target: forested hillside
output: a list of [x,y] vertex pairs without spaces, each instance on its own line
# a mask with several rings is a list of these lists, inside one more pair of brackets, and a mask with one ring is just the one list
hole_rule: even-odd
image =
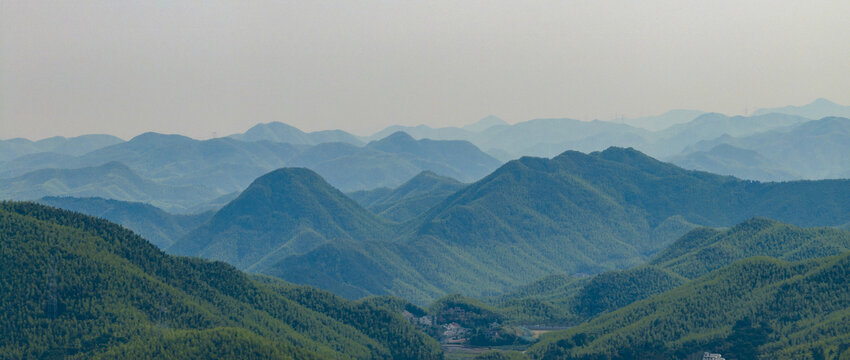
[[542,359],[633,359],[639,358],[679,359],[709,351],[722,353],[726,359],[780,358],[785,359],[845,359],[848,354],[850,314],[850,275],[850,253],[839,256],[794,262],[762,257],[743,260],[700,278],[683,286],[594,319],[584,324],[547,337],[530,351],[531,357]]
[[413,222],[416,226],[404,228],[396,242],[362,240],[355,247],[346,242],[329,242],[306,253],[285,258],[260,271],[294,281],[352,294],[394,294],[418,301],[432,299],[450,291],[478,296],[511,288],[551,274],[582,275],[629,267],[643,263],[696,225],[731,226],[755,216],[762,216],[801,226],[833,226],[845,224],[850,217],[850,181],[844,180],[761,183],[682,169],[656,160],[632,149],[612,148],[605,151],[589,154],[567,152],[553,159],[525,158],[508,163],[487,177],[462,189]]
[[254,279],[223,263],[168,256],[140,237],[107,221],[31,203],[3,202],[0,207],[0,327],[4,333],[0,341],[0,352],[4,358],[146,359],[167,358],[362,359],[440,359],[441,350],[435,341],[414,329],[398,314],[369,302],[350,302],[324,292],[267,278]]

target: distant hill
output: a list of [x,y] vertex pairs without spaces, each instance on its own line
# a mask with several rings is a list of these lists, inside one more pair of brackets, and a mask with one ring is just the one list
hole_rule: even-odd
[[781,114],[768,114],[748,117],[742,116],[728,116],[716,113],[709,113],[700,116],[690,122],[672,126],[653,134],[651,142],[638,148],[654,156],[664,158],[679,154],[691,145],[704,140],[711,140],[726,135],[735,137],[751,135],[762,132],[784,128],[804,123],[809,119],[797,116]]
[[665,129],[671,126],[689,122],[706,113],[698,110],[674,109],[659,115],[636,118],[622,118],[613,120],[612,122],[621,123],[640,128],[652,131],[657,131]]
[[432,140],[427,139],[416,140],[401,131],[382,139],[371,142],[363,147],[340,143],[328,143],[317,145],[306,150],[287,162],[287,166],[312,168],[330,183],[344,191],[366,190],[381,187],[396,187],[422,171],[426,170],[465,181],[472,181],[482,178],[498,167],[501,163],[466,141]]
[[[691,168],[710,168],[721,173],[751,174],[768,173],[778,171],[789,174],[791,179],[811,179],[850,178],[850,144],[847,140],[850,136],[850,118],[829,117],[818,120],[808,121],[793,127],[741,137],[723,136],[710,141],[700,142],[689,148],[694,155],[686,155],[671,160]],[[739,168],[738,159],[734,154],[719,154],[709,161],[700,157],[699,152],[713,149],[725,144],[756,153],[759,158],[767,159],[760,167],[753,163],[751,168]],[[782,179],[790,178],[783,175]]]
[[[500,162],[465,141],[415,140],[401,133],[361,146],[340,142],[328,142],[316,145],[295,145],[264,140],[256,141],[241,141],[234,138],[220,138],[201,141],[182,136],[147,133],[138,136],[126,142],[107,147],[76,157],[51,153],[30,155],[0,164],[0,177],[16,177],[39,168],[75,168],[96,166],[115,161],[126,165],[141,177],[163,184],[201,186],[213,190],[216,197],[243,190],[256,178],[272,170],[284,167],[308,167],[318,172],[336,187],[348,191],[372,189],[385,186],[396,187],[425,169],[465,181],[473,181],[481,178],[499,166]],[[136,202],[144,199],[128,199]]]
[[196,186],[187,186],[165,185],[142,178],[123,164],[116,162],[109,162],[100,166],[75,169],[46,169],[34,171],[15,178],[0,180],[0,198],[15,200],[35,200],[49,196],[100,197],[126,201],[142,201],[165,209],[178,211],[201,205],[217,196],[214,191]]
[[102,218],[121,225],[133,231],[148,240],[159,248],[164,249],[170,246],[175,241],[201,225],[214,215],[212,211],[191,215],[179,215],[171,214],[153,206],[144,203],[121,201],[96,197],[85,198],[63,197],[46,197],[37,201],[43,204],[92,216]]
[[819,98],[806,105],[800,106],[789,106],[774,108],[770,108],[760,109],[754,112],[754,115],[760,115],[774,113],[778,113],[805,117],[814,120],[826,117],[841,117],[850,118],[850,106],[843,106],[823,98]]
[[415,329],[395,311],[369,303],[350,302],[324,292],[268,278],[252,278],[223,263],[168,256],[138,236],[108,221],[30,203],[4,203],[0,204],[0,295],[0,327],[5,331],[0,340],[0,352],[6,358],[92,358],[153,359],[158,358],[371,359],[440,359],[442,354],[437,342]]
[[69,138],[61,137],[53,137],[35,141],[20,138],[5,140],[0,140],[0,162],[7,161],[26,155],[40,153],[53,153],[74,156],[82,155],[91,151],[104,147],[120,143],[125,140],[109,135],[93,134]]
[[670,162],[687,169],[691,169],[709,172],[722,175],[729,175],[744,179],[763,181],[787,181],[800,179],[800,177],[788,171],[784,170],[783,166],[753,150],[742,149],[729,144],[722,143],[707,151],[698,151],[670,158]]
[[510,162],[485,178],[464,188],[403,228],[394,242],[376,241],[368,238],[327,242],[305,253],[286,257],[255,270],[351,295],[392,294],[422,302],[453,292],[477,296],[503,291],[550,274],[592,274],[641,264],[698,224],[710,226],[730,226],[755,216],[764,216],[803,226],[832,226],[846,224],[850,216],[850,181],[812,181],[781,183],[760,183],[687,170],[658,161],[632,149],[612,148],[605,151],[588,154],[567,152],[552,159],[526,158]]
[[550,334],[527,352],[533,359],[594,359],[687,358],[707,352],[721,353],[727,359],[781,358],[790,359],[841,358],[846,356],[847,348],[846,324],[850,314],[850,277],[846,276],[850,263],[850,252],[839,256],[792,262],[763,257],[741,260],[679,287],[598,317],[565,331]]
[[208,222],[175,243],[168,251],[175,254],[196,256],[225,261],[243,269],[261,268],[266,261],[276,261],[287,256],[306,252],[332,239],[388,239],[393,235],[389,225],[328,184],[313,171],[301,168],[286,168],[271,172],[257,179],[234,200],[217,212]]
[[440,176],[430,171],[424,171],[395,189],[381,188],[369,191],[360,191],[346,194],[351,198],[367,209],[387,219],[400,222],[409,220],[418,217],[437,204],[464,187],[466,185],[452,178]]
[[271,122],[256,125],[251,128],[242,134],[231,135],[230,137],[239,140],[252,142],[255,141],[268,141],[301,145],[315,145],[330,142],[343,142],[361,146],[363,142],[355,136],[342,130],[331,130],[311,132],[305,132],[292,126],[279,122]]

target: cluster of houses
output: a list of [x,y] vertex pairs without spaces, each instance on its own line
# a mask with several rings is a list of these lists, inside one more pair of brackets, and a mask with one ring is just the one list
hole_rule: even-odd
[[425,315],[418,317],[405,309],[402,314],[409,322],[413,324],[417,324],[427,326],[434,326],[435,322],[433,316]]
[[713,353],[705,352],[703,356],[702,360],[724,360],[726,359],[722,357],[721,354],[717,354]]
[[[461,326],[461,325],[456,322],[452,322],[439,325],[440,330],[445,342],[458,344],[463,343],[467,340],[472,331],[472,330]],[[411,324],[432,327],[438,325],[434,316],[426,315],[418,317],[412,313],[406,310],[401,313]]]

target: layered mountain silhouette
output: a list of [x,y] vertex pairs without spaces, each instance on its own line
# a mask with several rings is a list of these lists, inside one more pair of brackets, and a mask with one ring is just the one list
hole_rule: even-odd
[[[850,177],[850,144],[847,140],[850,136],[850,118],[829,117],[818,120],[810,121],[792,127],[742,137],[724,136],[712,140],[697,143],[690,148],[691,152],[686,155],[671,158],[671,161],[685,167],[710,170],[717,173],[730,174],[750,179],[767,180],[846,178]],[[727,151],[731,147],[742,149],[737,151]]]
[[49,169],[37,170],[15,178],[0,180],[0,198],[22,200],[36,200],[46,196],[98,197],[127,201],[142,201],[166,209],[179,211],[203,205],[205,201],[218,196],[215,191],[198,186],[174,185],[163,184],[140,177],[123,163],[109,162],[100,166],[75,169]]
[[356,201],[362,206],[384,218],[395,221],[401,222],[416,218],[467,185],[452,178],[440,176],[430,171],[424,171],[395,189],[381,188],[369,191],[360,191],[347,194],[350,198]]
[[235,139],[252,142],[255,141],[268,141],[301,145],[314,145],[331,142],[343,142],[361,146],[363,142],[353,135],[341,130],[331,130],[311,132],[305,132],[297,128],[281,122],[271,122],[256,125],[251,128],[242,134],[231,135],[230,137]]
[[208,220],[213,215],[212,211],[189,215],[173,214],[166,212],[161,209],[145,203],[122,201],[97,197],[80,198],[70,197],[46,197],[38,200],[39,203],[104,219],[121,225],[133,231],[161,249],[169,247],[176,241]]
[[[697,225],[730,226],[755,216],[764,216],[803,226],[830,226],[846,224],[850,216],[848,180],[761,183],[687,170],[651,158],[633,149],[612,148],[594,153],[566,152],[552,159],[526,157],[506,164],[490,175],[462,189],[417,218],[400,227],[388,227],[363,208],[331,189],[313,173],[301,169],[297,177],[304,199],[295,198],[285,189],[289,181],[261,181],[264,197],[242,197],[216,215],[217,218],[239,223],[187,239],[187,244],[203,244],[178,248],[182,254],[206,256],[231,262],[245,268],[328,289],[345,295],[392,294],[423,302],[450,291],[474,295],[502,291],[553,273],[591,274],[640,264]],[[217,235],[229,243],[252,244],[244,249],[230,245],[204,254],[205,240]],[[303,251],[295,252],[285,243],[309,233],[314,234]],[[334,204],[330,213],[314,210],[314,204],[326,202]],[[292,179],[294,174],[284,170],[274,178]],[[265,256],[259,264],[257,259],[276,250],[281,256]],[[313,194],[324,194],[329,200],[315,200]],[[287,214],[284,221],[271,216],[276,213]],[[341,226],[333,219],[346,219]],[[230,234],[228,228],[240,230]]]
[[837,104],[827,99],[819,98],[809,104],[801,106],[789,106],[773,108],[766,108],[755,111],[753,115],[760,115],[774,113],[778,113],[805,117],[814,120],[826,117],[841,117],[850,118],[850,106],[845,106]]
[[0,162],[12,160],[25,155],[43,153],[62,154],[72,156],[76,156],[84,154],[97,149],[123,142],[123,140],[114,136],[98,134],[91,134],[71,138],[59,137],[53,137],[35,141],[20,138],[5,140],[0,140]]

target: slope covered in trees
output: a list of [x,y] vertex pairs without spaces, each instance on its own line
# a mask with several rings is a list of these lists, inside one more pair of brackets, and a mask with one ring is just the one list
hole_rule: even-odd
[[234,200],[216,213],[208,222],[181,239],[167,250],[175,254],[199,256],[211,259],[226,261],[242,269],[262,268],[264,261],[275,261],[286,256],[306,252],[332,239],[389,239],[394,233],[390,224],[369,212],[328,184],[313,171],[301,168],[284,168],[267,174],[257,179]]
[[267,278],[252,278],[223,263],[168,256],[146,241],[123,228],[107,221],[31,203],[2,202],[0,206],[0,327],[0,353],[9,358],[73,358],[77,359],[170,358],[369,359],[439,359],[442,352],[435,341],[414,329],[398,314],[369,302],[351,302],[321,291]]
[[454,179],[438,175],[430,171],[424,171],[395,189],[381,188],[369,191],[360,191],[346,194],[367,209],[387,219],[400,222],[416,218],[462,188],[466,185]]
[[535,359],[631,359],[648,357],[662,359],[683,358],[706,351],[720,352],[728,359],[782,358],[807,359],[837,359],[846,357],[850,319],[850,275],[850,252],[839,256],[792,262],[763,257],[751,258],[737,262],[675,289],[633,304],[570,329],[547,337],[529,352]]
[[802,226],[834,226],[847,223],[850,218],[850,181],[843,180],[760,183],[682,169],[656,160],[632,149],[612,148],[605,151],[589,154],[567,152],[553,159],[525,158],[510,162],[485,178],[464,188],[388,237],[343,237],[349,240],[329,241],[303,253],[269,260],[254,270],[350,295],[391,294],[422,302],[453,292],[476,296],[500,292],[551,274],[593,274],[642,264],[696,225],[731,226],[755,216],[763,216]]
[[191,215],[171,214],[153,206],[144,203],[120,201],[95,197],[89,198],[59,197],[46,197],[37,201],[40,203],[105,219],[123,226],[133,231],[146,239],[161,249],[165,249],[179,239],[205,222],[213,215],[212,211]]

